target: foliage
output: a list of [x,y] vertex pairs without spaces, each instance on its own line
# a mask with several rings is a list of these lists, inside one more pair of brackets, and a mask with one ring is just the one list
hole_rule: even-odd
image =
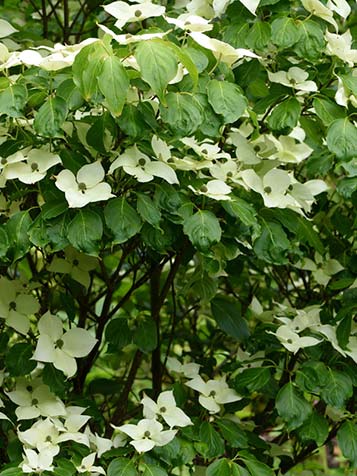
[[357,464],[356,394],[357,378],[356,274],[357,130],[356,126],[357,90],[356,2],[341,0],[263,0],[136,2],[50,2],[6,0],[1,7],[0,28],[0,296],[1,476],[16,476],[24,473],[69,476],[76,474],[143,475],[270,476],[316,470],[314,455],[334,445],[339,448],[341,465],[352,472]]

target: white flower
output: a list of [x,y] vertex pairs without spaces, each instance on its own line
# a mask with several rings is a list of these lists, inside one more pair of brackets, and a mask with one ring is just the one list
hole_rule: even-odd
[[[349,88],[344,84],[342,80],[338,77],[338,83],[337,90],[335,95],[335,99],[336,103],[347,108],[348,106],[348,102],[352,102],[351,103],[355,108],[357,108],[357,95],[353,94]],[[357,77],[357,69],[355,69],[352,73],[353,77]]]
[[276,152],[271,155],[269,159],[277,159],[283,163],[299,163],[309,157],[314,150],[304,143],[296,143],[294,138],[290,136],[281,136],[280,135],[278,139],[271,135],[268,138],[272,141],[276,148]]
[[99,458],[104,453],[110,450],[113,446],[113,442],[111,439],[100,437],[97,433],[93,434],[90,429],[88,425],[87,425],[85,429],[85,434],[86,434],[88,438],[90,443],[90,447],[94,449],[98,456]]
[[239,48],[235,49],[230,45],[224,42],[210,37],[200,32],[191,32],[190,35],[194,41],[203,47],[210,50],[217,60],[231,66],[235,63],[240,59],[245,57],[256,58],[260,57],[248,49]]
[[122,167],[126,173],[135,177],[140,182],[149,182],[156,176],[161,178],[171,184],[179,184],[175,171],[170,166],[163,162],[157,161],[152,161],[148,156],[143,153],[134,145],[125,150],[110,166],[109,173],[113,173],[118,167]]
[[331,24],[335,27],[336,31],[338,30],[338,26],[336,22],[333,17],[333,13],[327,6],[323,5],[320,1],[316,0],[301,0],[301,2],[304,8],[313,15],[317,16],[317,17],[321,18]]
[[20,333],[26,335],[30,326],[29,316],[38,312],[40,308],[40,305],[34,296],[17,292],[17,283],[2,277],[0,280],[0,317],[5,319],[7,325],[13,328]]
[[286,193],[291,183],[291,178],[287,172],[279,169],[273,169],[266,173],[261,179],[254,170],[249,169],[241,172],[241,176],[244,182],[248,187],[261,195],[264,201],[265,206],[271,208],[276,207],[281,208],[285,208],[289,205],[294,205],[294,201]]
[[337,260],[326,257],[322,257],[319,253],[315,252],[314,261],[308,258],[304,258],[297,266],[301,269],[311,271],[314,278],[318,284],[325,286],[327,285],[333,275],[338,273],[344,269],[344,268]]
[[65,259],[55,256],[48,268],[49,271],[54,272],[68,274],[76,281],[82,284],[86,288],[88,288],[90,283],[90,276],[89,271],[95,269],[99,261],[95,258],[84,254],[71,247],[67,247],[64,251],[65,255]]
[[204,195],[215,200],[231,200],[230,194],[233,189],[223,181],[221,180],[214,179],[209,181],[205,184],[201,186],[198,190],[193,187],[189,185],[188,187],[195,193],[200,195]]
[[44,450],[53,456],[57,455],[60,450],[59,444],[58,446],[59,433],[53,422],[51,422],[49,418],[44,419],[46,420],[38,420],[28,429],[24,431],[18,431],[18,436],[20,441],[28,446],[32,448],[36,448],[40,453]]
[[200,366],[199,364],[192,362],[185,363],[181,364],[178,359],[177,359],[173,357],[168,357],[167,360],[167,366],[170,372],[174,372],[183,376],[187,378],[191,379],[197,376],[199,372]]
[[345,21],[351,12],[351,8],[349,4],[348,4],[346,0],[328,0],[327,4],[326,6],[337,13],[338,13]]
[[40,333],[35,352],[32,359],[42,362],[47,362],[52,363],[58,369],[64,372],[68,377],[72,377],[75,373],[77,369],[76,358],[84,357],[88,355],[97,341],[87,330],[75,327],[64,333],[61,319],[46,312],[39,321],[38,328]]
[[290,207],[299,211],[302,207],[306,212],[310,212],[313,203],[315,199],[314,197],[319,194],[327,190],[328,188],[327,184],[323,181],[318,179],[311,180],[304,183],[300,183],[296,181],[294,177],[291,177],[291,184],[289,187],[289,196],[295,200],[295,206],[293,205]]
[[137,3],[130,5],[126,2],[120,1],[116,1],[114,2],[103,6],[105,11],[116,18],[115,26],[120,30],[127,22],[139,22],[148,18],[162,16],[165,12],[165,7],[151,3],[150,1],[146,1],[141,3]]
[[114,32],[104,25],[99,24],[98,27],[105,33],[109,35],[116,41],[122,45],[126,45],[138,42],[158,38],[163,38],[168,32],[156,33],[148,33],[132,35],[128,33],[119,35]]
[[275,73],[268,72],[268,76],[270,81],[284,85],[300,91],[301,93],[306,92],[314,92],[318,90],[317,86],[315,82],[307,79],[309,75],[308,73],[299,67],[293,66],[287,71],[279,71]]
[[56,154],[54,154],[45,149],[31,149],[23,158],[26,162],[20,161],[22,162],[10,163],[8,164],[3,173],[6,179],[17,179],[26,184],[32,184],[41,180],[45,177],[48,169],[61,162],[60,157]]
[[16,389],[10,392],[6,392],[7,396],[18,406],[15,411],[18,420],[22,420],[36,418],[40,416],[56,416],[65,415],[66,413],[65,407],[61,400],[51,392],[48,386],[39,381],[29,382],[23,378],[19,378],[16,383]]
[[224,377],[219,379],[205,381],[199,376],[196,377],[185,384],[196,391],[200,392],[199,399],[199,403],[211,413],[213,414],[219,412],[222,404],[235,402],[241,400],[242,397],[237,394],[235,390],[229,388]]
[[184,13],[177,18],[173,18],[166,16],[164,17],[167,22],[174,25],[179,28],[183,30],[193,31],[198,32],[202,32],[209,31],[213,29],[213,25],[209,21],[202,17],[197,15],[193,15],[189,13]]
[[156,446],[163,446],[169,443],[173,439],[177,432],[177,430],[163,430],[162,424],[153,419],[141,419],[137,425],[131,424],[126,424],[116,428],[128,435],[133,440],[129,443],[134,446],[136,450],[140,453],[149,451]]
[[227,153],[222,151],[218,144],[212,143],[212,141],[207,140],[199,144],[194,137],[186,137],[179,140],[184,143],[184,144],[193,150],[198,155],[205,159],[210,161],[214,161],[220,159],[224,159],[228,160],[232,157]]
[[240,1],[252,14],[256,16],[256,13],[255,13],[258,6],[259,6],[260,0],[240,0]]
[[267,331],[267,332],[276,336],[284,347],[291,352],[295,353],[302,348],[314,346],[320,343],[322,341],[313,337],[305,336],[300,337],[298,333],[293,330],[290,325],[283,325],[278,328],[276,332]]
[[61,171],[56,178],[56,186],[65,193],[66,200],[71,208],[81,208],[89,203],[105,200],[115,196],[111,192],[111,188],[109,184],[102,182],[105,176],[105,172],[99,160],[95,162],[81,167],[76,176],[71,171],[66,169]]
[[167,163],[171,157],[171,151],[172,147],[167,145],[167,143],[155,135],[153,135],[151,142],[151,146],[153,150],[155,155],[158,159],[159,160]]
[[80,473],[92,473],[101,474],[105,475],[106,474],[103,468],[99,466],[94,466],[95,459],[96,457],[96,453],[94,452],[83,458],[80,465],[76,466],[77,471]]
[[175,399],[172,391],[166,391],[161,393],[158,397],[156,402],[146,395],[145,394],[141,402],[144,406],[143,413],[144,417],[151,419],[155,418],[160,415],[171,428],[175,426],[184,427],[190,425],[192,425],[192,421],[190,419],[181,409],[177,407]]
[[38,453],[32,449],[24,448],[23,462],[20,464],[21,468],[24,473],[38,473],[40,474],[44,471],[53,471],[54,468],[52,464],[53,460],[53,456],[52,452],[45,449]]
[[350,66],[353,66],[357,61],[357,49],[352,49],[352,36],[350,30],[348,30],[344,33],[342,35],[330,33],[327,29],[325,33],[325,38],[327,42],[326,50],[327,54],[331,55],[336,56],[346,63]]

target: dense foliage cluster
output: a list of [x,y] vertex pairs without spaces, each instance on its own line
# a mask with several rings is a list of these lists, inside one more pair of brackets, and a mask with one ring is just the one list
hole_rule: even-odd
[[323,447],[338,447],[340,465],[350,472],[357,466],[356,388],[357,384],[357,261],[356,257],[357,153],[357,28],[355,0],[199,0],[108,2],[20,2],[9,0],[0,9],[0,367],[0,476],[25,474],[136,476],[271,476],[286,474]]

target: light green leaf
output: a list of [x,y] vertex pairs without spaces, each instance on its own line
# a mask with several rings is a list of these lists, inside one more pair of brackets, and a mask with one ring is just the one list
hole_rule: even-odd
[[142,219],[150,224],[156,228],[160,228],[161,215],[160,211],[156,205],[150,197],[146,195],[141,193],[137,193],[137,209]]
[[214,79],[208,82],[207,87],[208,100],[216,113],[222,115],[225,123],[232,123],[238,120],[242,115],[246,109],[247,105],[247,100],[237,85],[226,81],[221,81]]
[[241,342],[247,339],[250,335],[247,323],[241,314],[241,307],[239,302],[234,302],[222,296],[216,296],[211,303],[211,311],[214,318],[220,328],[230,336],[235,338],[237,341]]
[[269,22],[263,21],[256,21],[251,28],[246,38],[246,44],[249,48],[260,51],[265,49],[268,45],[270,41],[271,37],[271,27]]
[[73,247],[90,255],[97,256],[99,248],[99,242],[103,234],[103,226],[101,218],[99,214],[91,210],[84,209],[77,211],[75,216],[68,225],[68,239]]
[[98,85],[101,92],[105,98],[104,104],[114,116],[119,116],[121,113],[126,100],[126,96],[130,85],[127,73],[121,62],[120,58],[113,55],[108,57],[104,60],[101,72],[98,78]]
[[331,123],[327,131],[326,141],[328,149],[335,154],[338,159],[343,160],[348,160],[356,156],[357,152],[357,127],[349,121],[348,118],[340,118]]
[[168,476],[167,472],[162,468],[156,465],[152,464],[148,464],[144,463],[142,466],[142,471],[143,469],[142,476]]
[[113,460],[112,460],[109,465],[107,471],[107,476],[137,476],[138,474],[133,462],[129,459],[125,458],[117,458]]
[[312,408],[302,395],[294,386],[291,382],[282,387],[277,395],[275,405],[279,415],[287,424],[288,429],[291,430],[295,429],[302,425],[312,412]]
[[164,92],[169,82],[174,78],[177,73],[178,63],[176,56],[169,44],[167,42],[159,40],[147,40],[144,42],[140,42],[135,51],[135,57],[140,68],[141,75],[143,80],[148,83],[154,92],[159,98],[165,105]]
[[70,110],[75,110],[82,106],[83,102],[84,102],[81,93],[77,87],[74,83],[72,79],[66,79],[59,85],[56,91],[56,95],[62,98],[66,101],[67,105]]
[[293,18],[287,17],[276,18],[272,23],[271,28],[271,39],[274,44],[281,48],[288,48],[294,45],[299,40],[300,36],[300,31],[298,27]]
[[200,125],[203,119],[203,110],[199,102],[191,94],[185,93],[177,93],[171,92],[166,95],[165,99],[167,106],[165,107],[161,104],[160,109],[163,122],[169,124],[174,133],[185,136],[193,134]]
[[348,374],[337,370],[333,370],[329,368],[328,371],[328,376],[329,378],[327,384],[321,391],[321,396],[326,403],[334,407],[339,408],[343,408],[346,400],[352,396],[353,392],[353,388],[351,379]]
[[290,97],[282,102],[274,108],[272,112],[269,116],[267,122],[270,129],[274,131],[278,132],[282,134],[286,134],[290,132],[298,123],[301,111],[301,106],[298,100],[295,98]]
[[14,118],[23,116],[23,108],[25,107],[27,99],[27,90],[25,86],[16,84],[9,86],[0,93],[0,108],[1,114],[5,114],[9,116]]
[[222,233],[218,218],[211,212],[204,210],[200,210],[184,220],[183,231],[189,238],[192,244],[200,251],[204,253],[209,252],[212,245],[220,241]]
[[329,126],[333,121],[339,118],[345,118],[345,112],[343,108],[339,106],[333,101],[326,97],[316,97],[313,101],[313,106],[315,110],[317,115],[321,120],[325,126]]
[[345,421],[341,426],[337,433],[337,440],[342,452],[343,456],[351,461],[352,467],[357,468],[357,423],[353,421]]
[[50,97],[41,107],[35,116],[34,127],[37,133],[42,136],[50,138],[55,137],[62,136],[63,134],[61,127],[66,118],[68,111],[67,105],[65,100],[58,96],[56,97]]
[[124,198],[116,198],[109,201],[104,210],[105,223],[112,232],[114,236],[113,243],[117,244],[124,243],[140,231],[142,224],[140,217],[136,211],[130,206]]
[[230,476],[232,475],[230,466],[229,462],[226,458],[222,458],[224,459],[217,460],[210,464],[207,468],[206,475],[209,476]]
[[313,412],[298,430],[298,434],[300,438],[303,442],[316,442],[318,446],[322,446],[328,436],[329,428],[329,424],[327,420],[321,415],[315,412]]

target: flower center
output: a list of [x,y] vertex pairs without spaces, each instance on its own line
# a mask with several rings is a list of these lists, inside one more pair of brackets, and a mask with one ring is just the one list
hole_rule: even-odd
[[139,166],[144,167],[146,163],[146,160],[144,158],[140,158],[138,161]]
[[288,187],[288,190],[291,191],[293,190],[293,186],[291,183]]
[[293,343],[292,339],[287,339],[287,343],[292,344]]
[[212,390],[209,394],[208,396],[211,397],[215,397],[216,395],[216,391]]
[[58,339],[55,344],[55,347],[59,349],[63,349],[62,348],[64,344],[64,343],[62,339]]
[[264,191],[266,194],[270,194],[272,192],[272,188],[270,186],[266,186],[265,188],[264,186]]
[[159,409],[160,413],[165,413],[167,411],[166,407],[162,406],[164,407],[162,407]]
[[202,149],[201,153],[205,155],[209,154],[208,153],[207,149]]
[[30,385],[26,387],[26,389],[28,392],[32,392],[33,391],[33,387]]
[[16,303],[15,301],[11,301],[9,304],[9,309],[12,310],[16,310]]
[[144,436],[144,437],[149,438],[151,435],[150,431],[145,431]]
[[8,164],[7,163],[7,159],[6,158],[2,158],[1,160],[1,164],[4,165]]
[[226,176],[228,177],[226,178],[230,178],[234,175],[233,174],[232,172],[227,172]]
[[34,406],[38,404],[39,403],[38,399],[34,399],[31,401],[31,405]]
[[33,172],[38,171],[39,171],[39,167],[37,163],[35,162],[31,164],[31,169]]
[[137,17],[138,18],[139,17],[143,14],[142,13],[140,10],[136,10],[134,14],[136,18]]
[[79,191],[80,191],[84,194],[87,189],[87,187],[85,183],[81,182],[79,184],[78,182],[78,187]]
[[47,442],[52,442],[52,437],[49,435],[48,435],[45,440]]
[[254,150],[257,154],[261,149],[259,145],[255,145],[257,146],[254,146]]
[[79,261],[76,259],[74,259],[72,263],[74,267],[75,266],[78,266],[79,265]]
[[207,186],[203,185],[200,187],[200,191],[203,193],[206,193],[208,190]]

